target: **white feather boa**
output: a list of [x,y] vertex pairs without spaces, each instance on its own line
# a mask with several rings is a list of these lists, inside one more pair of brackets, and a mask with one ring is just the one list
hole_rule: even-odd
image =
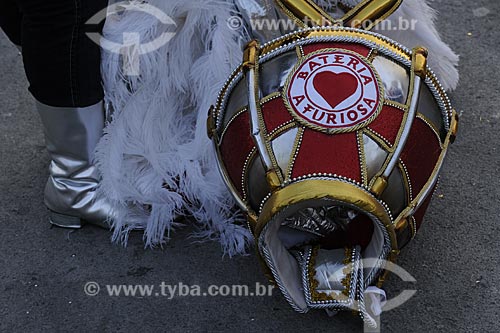
[[[146,246],[160,245],[167,241],[176,225],[175,216],[185,216],[194,221],[197,228],[194,236],[200,239],[212,239],[220,241],[224,253],[230,255],[245,253],[252,237],[244,225],[243,218],[234,208],[234,203],[218,173],[212,147],[206,135],[206,123],[207,111],[216,98],[218,91],[230,73],[241,61],[243,45],[249,38],[244,30],[231,30],[225,22],[236,13],[232,0],[149,0],[149,4],[155,6],[175,20],[177,27],[176,35],[168,44],[156,51],[140,56],[140,76],[127,76],[123,73],[122,56],[104,51],[102,68],[107,101],[115,108],[112,119],[97,150],[96,162],[102,174],[101,192],[113,203],[119,215],[113,223],[113,239],[126,244],[130,230],[143,229]],[[439,37],[434,26],[435,13],[423,0],[405,0],[402,6],[390,19],[396,20],[400,17],[418,20],[416,31],[391,31],[385,34],[407,46],[424,45],[430,49],[431,64],[447,89],[454,89],[458,83],[457,57]],[[151,40],[163,33],[166,27],[150,15],[136,11],[128,11],[121,15],[108,18],[105,28],[105,39],[120,41],[124,32],[138,32],[143,40]],[[360,0],[349,0],[354,4]],[[123,52],[135,52],[131,49]]]

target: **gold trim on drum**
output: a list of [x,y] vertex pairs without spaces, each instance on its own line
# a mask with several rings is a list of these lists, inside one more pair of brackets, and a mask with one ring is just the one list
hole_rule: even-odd
[[360,162],[362,181],[363,186],[368,186],[369,179],[368,178],[368,168],[366,159],[365,150],[364,134],[361,130],[356,133],[357,135],[357,141],[358,151]]
[[252,211],[249,211],[247,214],[247,226],[250,232],[254,233],[254,229],[257,224],[257,222],[258,218],[256,213]]
[[452,122],[452,123],[450,127],[451,136],[450,139],[450,143],[453,144],[455,142],[458,135],[459,129],[460,117],[457,112],[453,109]]
[[408,106],[394,101],[388,100],[386,100],[385,103],[386,106],[392,107],[400,110],[404,112],[407,112],[408,110]]
[[[411,60],[411,55],[407,52],[401,47],[395,43],[388,40],[383,39],[375,34],[371,34],[361,30],[347,30],[336,28],[338,29],[326,29],[318,28],[316,29],[311,29],[311,31],[306,31],[302,33],[306,36],[302,37],[322,37],[326,36],[331,37],[340,36],[363,39],[373,43],[379,48],[384,48],[388,50],[409,61]],[[275,48],[272,48],[270,51]]]
[[[334,134],[354,132],[367,127],[377,118],[382,110],[386,100],[384,86],[381,78],[374,66],[367,58],[355,52],[349,50],[334,48],[326,48],[311,53],[299,60],[290,73],[286,81],[282,91],[282,97],[288,111],[296,121],[304,126],[323,133],[332,135]],[[379,95],[379,101],[376,109],[370,117],[362,122],[354,126],[339,128],[328,128],[315,124],[300,116],[293,107],[288,97],[288,91],[297,72],[305,63],[317,55],[331,52],[339,52],[349,54],[361,59],[366,66],[370,68],[376,80],[377,86],[377,91]]]
[[412,52],[412,69],[416,75],[425,80],[427,76],[427,65],[428,51],[426,48],[422,47],[415,47]]
[[249,172],[251,164],[253,163],[256,157],[257,153],[257,148],[253,147],[251,151],[247,157],[243,168],[242,177],[241,181],[243,194],[243,200],[248,204],[246,205],[250,206],[248,195],[249,183]]
[[311,251],[310,261],[307,263],[308,283],[312,299],[317,302],[320,301],[347,301],[352,293],[351,288],[356,287],[352,285],[352,271],[354,268],[354,259],[357,252],[355,248],[344,248],[344,259],[341,263],[345,266],[341,273],[345,276],[339,281],[344,288],[341,292],[340,290],[338,296],[334,293],[327,294],[326,292],[318,292],[319,282],[316,278],[317,273],[316,262],[321,246],[314,246]]
[[[383,149],[387,151],[388,153],[393,152],[394,149],[388,139],[385,138],[385,137],[369,128],[366,128],[362,130],[362,132],[373,140],[380,145]],[[387,162],[388,161],[386,161],[381,169],[383,169]]]
[[267,96],[266,96],[260,100],[260,105],[263,106],[263,104],[267,103],[275,99],[277,99],[281,97],[281,92],[277,91],[279,92],[276,92],[272,93]]
[[411,203],[413,196],[413,189],[409,173],[405,164],[402,160],[400,160],[399,165],[400,170],[403,176],[404,181],[406,189],[407,197],[407,203]]
[[412,241],[416,236],[418,231],[417,229],[417,225],[416,220],[414,216],[413,215],[410,219],[410,222],[412,234]]
[[302,46],[300,45],[299,45],[296,47],[296,51],[299,62],[300,61],[305,57],[305,53]]
[[268,134],[268,140],[272,141],[282,134],[289,131],[289,130],[297,127],[297,125],[295,121],[293,120],[291,120],[281,125]]
[[304,201],[313,200],[329,199],[333,200],[357,207],[363,212],[369,215],[375,216],[385,227],[388,233],[391,243],[392,249],[397,251],[398,247],[395,229],[390,213],[384,205],[370,193],[362,188],[349,183],[334,179],[329,180],[313,179],[309,179],[286,186],[271,194],[270,198],[265,203],[258,218],[257,226],[255,229],[255,236],[258,240],[264,228],[274,216],[287,207]]
[[367,57],[366,57],[370,63],[373,63],[374,59],[379,55],[378,52],[378,50],[374,48],[371,48],[371,49]]
[[380,197],[381,197],[383,193],[384,193],[388,186],[389,185],[388,178],[380,176],[375,178],[374,179],[373,184],[371,188],[371,191],[375,196]]

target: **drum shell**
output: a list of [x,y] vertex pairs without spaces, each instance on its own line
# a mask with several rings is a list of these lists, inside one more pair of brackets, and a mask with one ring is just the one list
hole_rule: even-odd
[[[283,53],[262,60],[259,67],[260,115],[260,130],[264,133],[273,162],[276,166],[283,186],[307,179],[340,179],[370,191],[375,181],[381,174],[391,155],[399,144],[402,129],[405,125],[412,85],[411,67],[395,58],[378,52],[362,43],[347,43],[331,42],[302,45]],[[371,63],[382,84],[384,103],[378,115],[368,125],[343,133],[328,133],[305,125],[294,116],[287,103],[285,92],[288,79],[302,59],[312,54],[329,50],[339,50],[353,53]],[[396,166],[388,179],[388,186],[380,198],[393,217],[401,248],[413,238],[420,227],[436,183],[441,163],[449,142],[451,113],[444,108],[438,85],[435,80],[427,79],[421,87],[416,117],[413,122],[409,136]],[[233,78],[226,91],[224,106],[217,118],[219,119],[217,148],[219,152],[221,166],[235,194],[244,204],[248,211],[257,215],[273,190],[267,181],[265,167],[252,136],[248,106],[248,85],[242,72]],[[412,207],[417,201],[421,203],[419,207]]]

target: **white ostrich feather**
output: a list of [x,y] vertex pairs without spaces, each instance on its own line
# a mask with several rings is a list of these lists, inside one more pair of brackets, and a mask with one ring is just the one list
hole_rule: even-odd
[[[177,23],[176,35],[169,43],[155,51],[140,56],[140,76],[127,76],[123,69],[123,59],[130,59],[137,50],[123,46],[122,55],[104,51],[102,69],[107,102],[113,106],[114,112],[96,154],[96,162],[102,174],[102,182],[99,191],[114,204],[119,216],[113,222],[113,240],[126,244],[130,230],[143,229],[146,246],[160,245],[167,241],[176,225],[175,216],[185,216],[194,219],[197,229],[194,238],[220,240],[224,254],[233,255],[245,253],[252,237],[243,223],[243,218],[234,208],[234,203],[218,172],[212,147],[206,135],[206,123],[207,113],[224,81],[241,60],[243,46],[249,38],[245,30],[231,30],[226,23],[236,10],[232,0],[149,0],[150,4],[160,9]],[[418,28],[414,31],[389,32],[385,34],[409,47],[422,44],[431,50],[431,63],[447,89],[455,88],[459,78],[456,69],[458,58],[440,39],[434,26],[435,13],[424,1],[407,0],[391,19],[396,20],[400,16],[418,20]],[[105,27],[105,36],[108,40],[121,41],[125,32],[138,32],[142,41],[150,41],[165,32],[167,27],[149,14],[131,10],[109,18]],[[140,6],[139,2],[132,2],[132,6]]]

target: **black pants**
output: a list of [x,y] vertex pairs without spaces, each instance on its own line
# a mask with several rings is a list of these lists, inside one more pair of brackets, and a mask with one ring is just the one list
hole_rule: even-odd
[[100,48],[85,33],[90,32],[101,32],[103,23],[99,26],[86,25],[88,20],[107,6],[108,0],[0,0],[0,25],[11,41],[22,48],[24,67],[30,86],[30,91],[37,100],[50,106],[67,107],[85,107],[98,103],[103,97],[100,70]]

